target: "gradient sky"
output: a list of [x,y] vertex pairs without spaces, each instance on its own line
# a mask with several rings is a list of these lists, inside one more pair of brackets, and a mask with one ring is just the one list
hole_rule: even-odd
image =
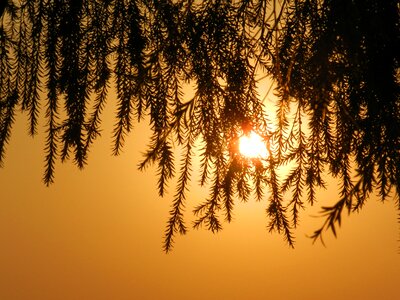
[[[108,106],[103,119],[103,137],[97,140],[89,156],[89,165],[81,172],[70,162],[57,164],[55,184],[47,188],[41,181],[44,168],[43,131],[34,140],[26,134],[26,118],[19,115],[6,154],[5,167],[0,170],[0,299],[15,300],[145,299],[284,299],[353,299],[397,299],[400,276],[399,229],[394,200],[383,204],[371,198],[361,213],[345,217],[337,240],[329,233],[325,234],[326,247],[307,238],[322,223],[322,219],[311,217],[317,214],[320,205],[326,205],[337,199],[336,183],[332,183],[327,190],[319,193],[320,202],[314,207],[302,212],[300,227],[296,231],[296,249],[290,249],[280,235],[267,233],[265,211],[266,203],[251,201],[246,204],[237,204],[234,223],[225,224],[223,231],[215,235],[205,230],[192,230],[185,236],[179,236],[171,253],[166,255],[162,250],[162,240],[173,190],[163,199],[158,197],[156,187],[157,181],[154,168],[140,173],[136,167],[146,146],[148,133],[147,124],[142,124],[130,135],[123,154],[118,157],[111,157],[112,107]],[[204,199],[207,191],[200,188],[192,181],[186,219],[192,220],[191,208]]]

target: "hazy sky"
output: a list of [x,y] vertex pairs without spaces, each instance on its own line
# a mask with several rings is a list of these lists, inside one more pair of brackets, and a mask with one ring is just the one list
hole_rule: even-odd
[[[265,203],[250,202],[236,206],[234,223],[225,225],[223,232],[215,235],[205,230],[191,231],[185,236],[177,238],[173,251],[169,254],[162,253],[162,240],[173,190],[163,199],[157,197],[155,170],[150,169],[143,173],[136,168],[146,144],[146,124],[140,125],[130,137],[122,155],[118,157],[111,157],[111,150],[112,108],[108,108],[103,124],[103,137],[96,142],[89,157],[89,164],[84,171],[79,171],[70,162],[57,165],[55,184],[47,188],[41,181],[44,163],[43,131],[35,140],[26,135],[26,119],[18,117],[8,149],[4,168],[0,170],[0,299],[8,300],[137,299],[308,299],[378,299],[393,300],[397,298],[400,277],[399,230],[394,200],[383,204],[371,198],[361,213],[344,219],[338,239],[334,239],[329,232],[325,235],[326,249],[319,242],[314,245],[306,236],[321,225],[322,219],[311,217],[319,211],[319,205],[332,203],[337,197],[335,183],[331,184],[328,191],[320,193],[318,206],[302,212],[301,224],[296,232],[297,244],[294,250],[287,246],[280,235],[266,232]],[[191,208],[205,198],[205,192],[193,182],[187,210],[187,220],[192,219]]]

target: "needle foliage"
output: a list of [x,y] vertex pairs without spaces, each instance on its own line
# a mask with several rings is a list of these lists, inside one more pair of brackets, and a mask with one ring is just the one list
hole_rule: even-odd
[[[164,251],[172,250],[175,234],[187,232],[184,213],[195,156],[201,160],[199,184],[209,188],[209,196],[194,209],[196,228],[203,226],[215,233],[222,228],[222,221],[232,221],[235,200],[247,201],[251,196],[265,202],[269,230],[280,232],[290,246],[294,245],[293,229],[297,226],[300,212],[305,206],[317,202],[316,190],[326,185],[325,179],[328,174],[340,180],[340,188],[336,205],[322,207],[326,223],[311,236],[317,240],[325,229],[331,229],[335,235],[344,211],[353,212],[362,208],[371,193],[378,193],[381,199],[394,198],[400,211],[400,194],[399,3],[394,0],[204,0],[35,0],[15,1],[7,0],[0,3],[0,164],[4,162],[6,145],[10,138],[17,110],[29,115],[28,133],[36,135],[40,111],[44,109],[46,134],[44,183],[50,184],[54,181],[55,161],[71,159],[80,169],[85,166],[91,145],[99,135],[103,108],[107,101],[115,101],[117,109],[113,134],[113,154],[118,155],[135,123],[146,119],[153,132],[139,169],[155,164],[158,172],[158,189],[160,196],[164,195],[169,181],[176,176],[177,181],[165,234]],[[266,158],[245,158],[238,152],[238,138],[252,130],[262,135],[269,154]],[[267,112],[259,90],[266,85],[265,77],[269,78],[276,97],[275,110]],[[188,84],[194,88],[190,99],[183,90]],[[116,89],[116,99],[107,96],[112,87]],[[288,173],[279,171],[288,167]]]

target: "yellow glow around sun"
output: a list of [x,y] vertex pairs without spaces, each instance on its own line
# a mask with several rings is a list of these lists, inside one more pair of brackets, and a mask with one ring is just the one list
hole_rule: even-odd
[[259,135],[252,131],[247,135],[243,135],[243,136],[239,138],[239,150],[242,155],[248,158],[263,158],[267,157],[268,152],[267,151],[265,142],[262,139]]

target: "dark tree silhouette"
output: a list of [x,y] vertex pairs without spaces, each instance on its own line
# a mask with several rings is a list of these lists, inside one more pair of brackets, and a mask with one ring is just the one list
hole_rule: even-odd
[[[221,216],[231,222],[235,199],[246,201],[254,194],[257,200],[267,199],[268,230],[282,232],[289,245],[294,246],[292,230],[298,223],[298,213],[307,203],[314,204],[316,190],[325,186],[324,175],[329,174],[341,181],[337,204],[323,208],[326,223],[311,236],[317,240],[325,229],[331,229],[335,235],[344,209],[351,212],[361,209],[372,192],[377,191],[383,201],[393,196],[400,212],[400,169],[399,32],[399,3],[394,0],[239,0],[235,1],[219,0],[37,0],[15,1],[0,1],[0,164],[4,161],[5,147],[10,137],[16,111],[21,110],[29,115],[29,134],[36,135],[40,107],[45,108],[47,138],[45,148],[46,163],[44,182],[49,185],[54,179],[54,163],[72,158],[79,168],[84,168],[90,146],[100,134],[101,115],[110,87],[114,85],[117,92],[117,107],[113,153],[118,154],[135,122],[148,118],[152,131],[150,143],[139,168],[143,169],[152,164],[157,165],[159,194],[163,197],[168,181],[176,175],[178,179],[165,236],[165,251],[171,250],[175,233],[186,233],[183,215],[194,155],[201,158],[200,184],[210,187],[209,197],[193,211],[197,218],[193,227],[204,226],[214,232],[222,229]],[[269,153],[267,158],[247,159],[238,152],[238,137],[254,130],[263,137]],[[271,78],[277,99],[276,114],[267,113],[258,92],[264,75]],[[194,86],[194,96],[189,99],[182,91],[187,82]],[[288,175],[278,171],[285,165],[291,166]],[[183,152],[177,159],[174,144]]]

